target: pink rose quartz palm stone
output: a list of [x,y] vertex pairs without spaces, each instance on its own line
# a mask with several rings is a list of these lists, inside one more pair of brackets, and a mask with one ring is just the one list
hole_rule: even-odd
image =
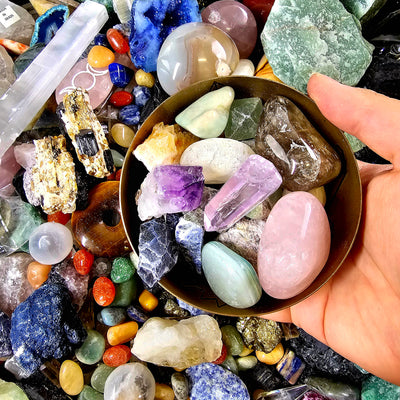
[[260,282],[265,292],[274,298],[285,299],[292,297],[300,293],[310,285],[320,272],[326,263],[330,251],[331,235],[328,217],[321,203],[310,193],[300,191],[291,193],[283,197],[276,203],[267,220],[261,237],[258,255],[258,271]]

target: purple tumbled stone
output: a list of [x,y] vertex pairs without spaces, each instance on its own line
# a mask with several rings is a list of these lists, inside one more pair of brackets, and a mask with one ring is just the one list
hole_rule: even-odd
[[235,173],[222,187],[218,192],[205,207],[204,222],[205,231],[220,231],[228,228],[237,222],[253,208],[264,200],[278,189],[282,182],[282,177],[272,163],[259,155],[251,155],[240,167]]
[[137,202],[139,218],[143,221],[153,217],[157,218],[167,213],[174,213],[195,210],[200,204],[202,197],[204,185],[204,177],[202,173],[202,167],[196,166],[166,165],[161,165],[153,169],[146,177],[141,186],[141,192]]

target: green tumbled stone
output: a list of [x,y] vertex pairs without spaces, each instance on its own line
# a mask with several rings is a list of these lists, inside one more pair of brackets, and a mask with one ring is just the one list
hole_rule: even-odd
[[1,379],[0,380],[0,399],[5,400],[28,400],[27,396],[22,389],[12,382],[7,382]]
[[400,387],[390,383],[375,376],[371,375],[371,376],[364,380],[362,384],[361,397],[362,400],[374,400],[378,399],[391,400],[398,400],[400,397]]
[[238,368],[239,371],[242,371],[254,368],[256,365],[258,361],[256,357],[252,355],[248,355],[250,356],[241,357],[237,358],[236,361]]
[[318,72],[329,76],[347,85],[356,85],[364,74],[372,59],[373,46],[362,37],[359,23],[352,14],[348,13],[339,0],[321,0],[315,2],[300,0],[276,0],[261,35],[261,39],[266,56],[275,74],[284,82],[306,93],[308,80],[313,73]]
[[312,377],[312,376],[305,379],[305,383],[313,389],[324,396],[328,398],[339,399],[360,399],[360,390],[355,386],[333,380],[328,378],[320,377]]
[[260,98],[246,98],[242,99],[234,100],[231,106],[228,121],[224,133],[227,138],[238,140],[245,140],[254,138],[256,134],[263,108],[262,102]]
[[232,355],[228,355],[221,365],[221,366],[235,374],[238,375],[239,370],[236,362]]
[[116,285],[116,292],[114,300],[110,306],[113,307],[126,307],[130,305],[135,298],[137,293],[137,286],[135,276],[133,278],[125,282]]
[[127,281],[133,277],[135,269],[130,259],[122,257],[118,257],[113,260],[111,274],[111,280],[115,283],[122,283]]
[[79,395],[78,400],[104,400],[104,395],[101,393],[93,389],[92,387],[85,385],[82,391]]
[[341,0],[346,9],[362,22],[362,23],[370,19],[378,13],[378,12],[385,4],[387,0]]
[[225,345],[227,349],[228,354],[235,356],[241,354],[244,348],[244,343],[242,338],[239,332],[234,326],[230,325],[226,325],[221,328],[222,336],[222,340]]
[[95,370],[92,375],[91,380],[91,385],[97,392],[104,393],[104,389],[105,383],[109,375],[113,372],[115,368],[114,367],[110,367],[104,364],[100,364]]
[[84,364],[91,365],[95,364],[102,359],[103,354],[105,350],[105,340],[103,336],[98,332],[94,330],[88,330],[88,335],[86,339],[81,347],[74,352],[78,360]]
[[113,157],[114,166],[118,168],[122,167],[124,160],[124,156],[120,154],[120,153],[113,149],[111,149],[112,159]]

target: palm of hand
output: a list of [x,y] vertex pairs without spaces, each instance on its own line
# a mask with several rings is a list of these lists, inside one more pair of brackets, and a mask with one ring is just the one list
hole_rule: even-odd
[[[294,323],[347,358],[374,374],[394,383],[400,384],[400,246],[396,233],[400,233],[400,213],[396,203],[400,197],[400,174],[395,167],[361,163],[360,172],[363,188],[363,212],[359,234],[349,255],[342,266],[332,279],[317,292],[302,302],[283,311],[266,316],[269,318]],[[326,105],[311,94],[324,114],[342,129],[347,129],[342,120],[338,123],[331,107]],[[368,143],[365,137],[359,131],[365,128],[353,121],[347,131],[355,134]],[[392,148],[395,143],[385,143]],[[381,151],[382,156],[391,156]],[[400,131],[400,121],[396,125]],[[315,81],[324,78],[319,76]],[[386,157],[392,161],[395,158]]]

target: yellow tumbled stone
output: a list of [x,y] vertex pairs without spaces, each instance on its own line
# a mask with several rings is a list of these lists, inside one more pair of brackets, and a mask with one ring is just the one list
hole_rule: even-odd
[[65,360],[62,364],[60,369],[59,378],[59,382],[62,389],[69,395],[74,396],[79,394],[83,390],[84,384],[84,379],[82,370],[80,366],[75,362],[71,360]]
[[120,123],[117,123],[112,126],[111,130],[111,134],[116,143],[122,147],[126,147],[125,148],[129,147],[135,135],[135,131],[128,126],[124,124]]
[[154,400],[174,400],[175,396],[173,389],[169,386],[165,384],[156,383],[155,394]]
[[255,72],[255,76],[271,80],[278,82],[283,83],[273,72],[272,68],[267,59],[265,55],[263,55],[263,56],[258,64]]
[[136,83],[141,86],[145,86],[150,88],[153,87],[155,83],[155,79],[153,75],[142,70],[143,69],[138,69],[140,70],[136,71],[135,76]]
[[253,351],[254,350],[247,347],[245,345],[242,351],[239,355],[239,357],[245,357],[249,355],[253,352]]
[[326,203],[326,194],[325,190],[323,186],[319,186],[321,187],[314,188],[308,191],[310,193],[316,197],[321,203],[324,207]]
[[172,125],[165,125],[162,121],[154,126],[152,132],[145,141],[134,150],[134,154],[138,160],[142,161],[150,172],[155,167],[160,165],[179,164],[180,158],[184,150],[193,143],[199,140],[199,138],[188,132],[182,130],[180,126],[176,124]]
[[259,361],[266,364],[271,365],[277,364],[282,358],[284,354],[284,349],[281,343],[279,343],[271,352],[267,353],[262,352],[257,350],[256,352],[256,356]]

